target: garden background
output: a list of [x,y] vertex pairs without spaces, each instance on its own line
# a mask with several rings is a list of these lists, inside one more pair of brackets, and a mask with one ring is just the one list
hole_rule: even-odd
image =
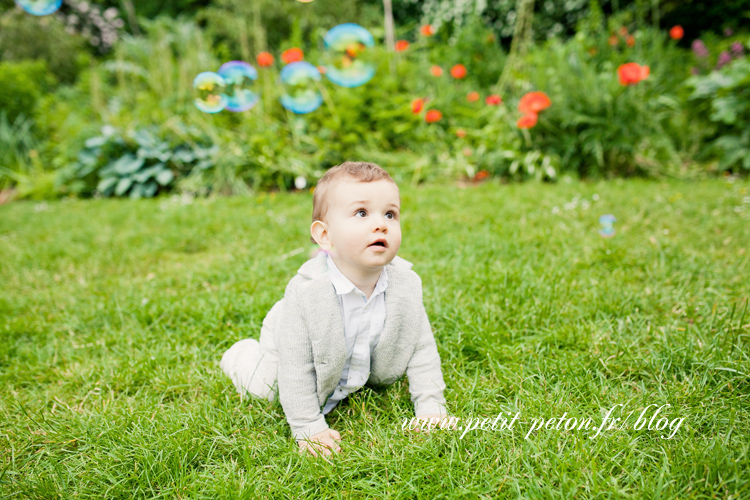
[[[0,378],[0,497],[5,498],[391,498],[742,498],[750,494],[747,280],[750,149],[750,2],[470,0],[315,1],[167,0],[67,1],[52,15],[32,16],[8,0],[0,0]],[[258,336],[261,320],[307,256],[311,187],[324,170],[345,160],[369,160],[384,166],[402,187],[405,238],[401,253],[423,278],[425,304],[439,345],[451,411],[462,418],[521,412],[525,417],[598,416],[619,402],[637,413],[651,404],[670,405],[667,415],[686,419],[673,440],[648,430],[619,430],[594,439],[576,432],[497,433],[410,435],[399,424],[413,413],[405,380],[386,390],[360,390],[332,412],[328,424],[342,432],[344,453],[328,462],[297,456],[280,404],[241,400],[217,367],[219,356],[236,339]],[[375,78],[360,87],[344,88],[322,79],[323,105],[309,114],[293,114],[281,105],[280,69],[293,58],[319,65],[327,58],[322,38],[330,28],[353,21],[373,33]],[[256,66],[259,103],[246,112],[205,114],[194,105],[193,79],[233,59]],[[386,34],[391,5],[394,36]]]

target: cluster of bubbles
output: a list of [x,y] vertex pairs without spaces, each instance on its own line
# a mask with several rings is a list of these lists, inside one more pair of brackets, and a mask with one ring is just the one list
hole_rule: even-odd
[[193,86],[195,93],[195,104],[198,109],[207,113],[216,113],[225,109],[234,112],[242,112],[250,109],[258,102],[258,95],[253,89],[253,84],[257,77],[257,72],[253,66],[243,61],[230,61],[222,65],[217,72],[203,72],[196,76],[193,82]]
[[601,227],[598,233],[603,237],[611,237],[615,235],[614,224],[616,220],[615,216],[610,214],[607,214],[600,216],[599,220]]
[[[336,85],[351,88],[365,84],[373,78],[376,66],[372,58],[371,48],[375,46],[374,38],[365,28],[353,23],[347,23],[335,27],[328,31],[324,37],[326,51],[323,69],[327,78]],[[247,111],[258,102],[258,94],[251,86],[257,78],[257,71],[250,64],[240,61],[232,61],[223,65],[218,72],[202,72],[193,81],[196,108],[207,113],[216,113],[224,109],[235,112]],[[305,114],[315,111],[323,102],[320,83],[322,79],[321,71],[315,66],[305,61],[298,61],[285,65],[279,74],[283,93],[280,98],[283,107],[296,114]]]

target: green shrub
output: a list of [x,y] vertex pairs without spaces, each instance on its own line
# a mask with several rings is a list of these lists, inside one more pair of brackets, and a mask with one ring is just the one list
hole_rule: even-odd
[[6,62],[0,62],[0,108],[6,112],[9,120],[14,121],[21,114],[28,116],[32,114],[38,100],[43,93],[49,92],[55,83],[54,78],[49,72],[46,63],[40,59],[36,61]]
[[85,41],[79,36],[65,32],[65,26],[54,16],[47,16],[39,17],[30,15],[19,9],[14,9],[0,15],[0,61],[11,61],[42,60],[46,62],[46,70],[51,73],[56,81],[70,84],[74,82],[82,68],[89,64],[90,56],[85,47]]
[[714,125],[714,130],[712,147],[720,158],[719,167],[722,171],[743,169],[750,172],[750,61],[746,58],[734,61],[717,71],[713,71],[705,76],[693,76],[685,84],[694,90],[691,97],[702,109],[708,111],[708,118]]

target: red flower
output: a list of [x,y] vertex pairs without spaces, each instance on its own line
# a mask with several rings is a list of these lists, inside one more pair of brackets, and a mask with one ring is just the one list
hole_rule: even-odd
[[427,123],[431,123],[439,121],[442,117],[442,113],[440,111],[436,110],[431,110],[427,112],[425,116],[425,120]]
[[626,40],[626,43],[628,47],[633,47],[635,44],[635,38],[631,35],[629,35]]
[[486,104],[489,105],[493,106],[500,105],[502,102],[502,98],[498,95],[494,94],[490,94],[492,95],[487,96],[485,100]]
[[621,85],[634,85],[647,78],[650,73],[650,69],[649,66],[640,66],[638,63],[632,62],[623,64],[618,67],[618,72],[619,80]]
[[422,110],[425,102],[425,98],[417,98],[412,101],[411,105],[413,114],[419,114]]
[[256,58],[257,62],[260,67],[268,67],[274,64],[274,59],[273,55],[268,52],[263,51],[259,53]]
[[683,38],[684,34],[684,30],[680,25],[676,25],[670,29],[669,34],[670,37],[675,40],[679,40]]
[[478,92],[477,91],[473,91],[469,93],[468,93],[466,98],[468,102],[475,102],[479,100],[480,96]]
[[481,170],[475,174],[473,180],[476,182],[480,181],[488,177],[489,177],[489,172],[486,170]]
[[318,71],[322,74],[325,74],[327,70],[326,71],[326,67],[321,65],[318,65],[317,67]]
[[434,29],[432,25],[428,24],[423,26],[420,29],[420,33],[424,36],[430,36],[434,35]]
[[544,92],[538,91],[533,91],[524,95],[519,102],[518,107],[519,111],[526,114],[531,113],[535,114],[549,107],[551,104],[549,97]]
[[517,122],[517,126],[522,129],[526,129],[533,128],[537,124],[538,114],[530,112],[523,115]]
[[624,36],[628,34],[628,31],[626,27],[624,26],[623,26],[619,28],[619,31],[620,35]]
[[618,37],[615,35],[613,35],[609,37],[609,42],[608,40],[609,45],[614,47],[614,46],[618,45],[619,41]]
[[442,76],[443,72],[442,68],[440,66],[434,65],[430,68],[430,70],[433,76],[438,77]]
[[281,57],[282,61],[286,64],[303,60],[304,56],[303,51],[300,49],[295,47],[287,50],[282,53]]
[[398,52],[402,52],[407,50],[408,49],[410,45],[408,41],[404,40],[398,40],[395,44],[395,50]]
[[458,138],[464,138],[467,134],[465,130],[461,129],[457,129],[455,133]]
[[461,79],[465,77],[467,73],[466,67],[462,64],[456,64],[458,65],[454,65],[451,69],[450,72],[453,77],[457,79]]

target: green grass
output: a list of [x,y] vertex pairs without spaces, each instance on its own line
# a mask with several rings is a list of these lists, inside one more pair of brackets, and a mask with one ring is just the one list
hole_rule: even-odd
[[[343,453],[328,461],[298,455],[279,402],[240,399],[217,365],[221,355],[235,340],[258,335],[261,321],[307,255],[311,193],[222,199],[97,200],[42,203],[19,202],[0,207],[0,486],[1,498],[731,498],[750,497],[750,382],[749,335],[750,183],[718,180],[696,183],[630,181],[508,185],[402,187],[404,240],[400,252],[422,277],[425,303],[440,350],[450,411],[461,418],[494,417],[500,412],[521,413],[514,431],[437,432],[427,436],[401,432],[402,419],[414,415],[405,379],[384,389],[359,391],[328,415],[329,426],[341,432]],[[670,419],[685,418],[672,440],[660,439],[657,431],[627,429],[602,432],[541,430],[524,437],[534,418],[570,416],[601,421],[603,413],[620,402],[633,421],[647,404],[672,405],[661,412]],[[598,236],[600,214],[616,215],[614,238]]]

